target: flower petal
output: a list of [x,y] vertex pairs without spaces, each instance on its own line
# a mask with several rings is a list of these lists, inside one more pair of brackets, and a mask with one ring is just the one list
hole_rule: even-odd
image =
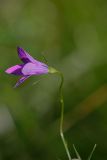
[[18,86],[24,82],[24,81],[30,77],[31,76],[23,76],[25,77],[21,77],[17,83],[15,84],[14,88],[18,87]]
[[18,54],[20,59],[25,63],[31,62],[34,63],[39,62],[36,60],[26,52],[23,48],[17,47]]
[[6,73],[10,74],[19,75],[23,75],[21,71],[23,66],[25,65],[22,64],[20,65],[16,65],[9,68],[5,71]]
[[25,64],[23,68],[22,67],[22,71],[23,75],[34,75],[47,74],[48,72],[48,66],[43,63],[38,62],[40,63],[39,64],[29,63]]

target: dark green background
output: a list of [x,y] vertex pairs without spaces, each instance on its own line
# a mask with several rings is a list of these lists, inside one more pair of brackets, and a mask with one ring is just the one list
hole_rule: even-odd
[[[93,156],[93,160],[105,160],[107,157],[107,1],[105,0],[4,0],[0,0],[0,160],[55,160],[59,159],[64,160],[68,160],[61,140],[59,134],[59,129],[60,107],[58,96],[59,78],[57,75],[47,75],[39,77],[31,77],[22,85],[19,88],[15,89],[13,87],[19,77],[8,75],[4,72],[10,66],[21,63],[17,55],[16,47],[21,46],[37,59],[44,61],[41,53],[43,53],[47,59],[49,64],[63,72],[65,79],[63,90],[65,103],[65,124],[64,122],[65,135],[72,157],[76,157],[72,145],[74,143],[82,158],[85,160],[91,151],[95,143],[98,144],[95,152]],[[44,78],[36,85],[33,84],[42,77]]]

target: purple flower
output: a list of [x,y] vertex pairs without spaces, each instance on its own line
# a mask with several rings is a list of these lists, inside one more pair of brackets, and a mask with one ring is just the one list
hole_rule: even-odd
[[22,76],[16,84],[15,87],[19,86],[22,83],[28,78],[33,75],[37,75],[46,74],[49,72],[48,66],[45,64],[36,60],[25,51],[21,48],[19,47],[17,48],[18,54],[20,59],[22,60],[23,64],[19,64],[11,67],[9,68],[5,71],[6,73],[15,75]]

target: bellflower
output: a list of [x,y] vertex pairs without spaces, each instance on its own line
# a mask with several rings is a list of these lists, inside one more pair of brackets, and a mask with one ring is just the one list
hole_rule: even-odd
[[21,77],[17,83],[16,83],[15,87],[19,86],[22,83],[28,78],[31,76],[36,75],[47,74],[49,72],[49,68],[46,64],[35,59],[31,56],[23,49],[19,47],[17,47],[18,55],[22,62],[23,62],[22,64],[18,64],[9,68],[5,71],[6,73],[15,75],[20,76],[21,76]]

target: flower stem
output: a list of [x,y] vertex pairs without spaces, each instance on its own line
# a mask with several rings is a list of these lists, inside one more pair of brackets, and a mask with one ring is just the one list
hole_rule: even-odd
[[63,74],[59,71],[52,67],[48,67],[49,71],[49,73],[54,74],[56,73],[57,74],[60,76],[61,80],[59,88],[60,99],[61,107],[61,111],[60,126],[60,135],[65,149],[68,159],[68,160],[72,160],[68,147],[64,136],[63,130],[63,126],[64,112],[64,101],[62,92],[63,82],[64,84],[64,79]]
[[63,126],[64,112],[64,101],[62,91],[63,84],[64,82],[64,78],[62,73],[58,71],[57,73],[58,73],[61,79],[61,81],[59,89],[60,98],[61,108],[61,112],[60,125],[60,134],[64,147],[66,151],[66,153],[68,157],[69,160],[72,160],[68,147],[64,136],[63,130]]

